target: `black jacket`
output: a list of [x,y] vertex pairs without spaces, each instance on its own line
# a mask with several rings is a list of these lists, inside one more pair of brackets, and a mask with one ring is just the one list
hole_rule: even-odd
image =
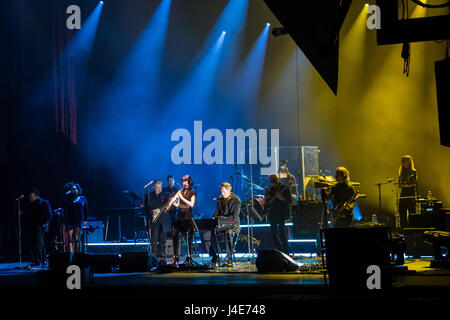
[[30,203],[25,213],[26,217],[26,221],[33,226],[42,226],[49,223],[52,216],[52,210],[50,205],[48,201],[39,197],[36,201]]
[[[161,192],[157,195],[155,191],[145,194],[145,208],[149,223],[152,221],[152,210],[158,209],[162,207],[169,199],[169,194]],[[164,232],[167,232],[171,230],[169,212],[163,212],[157,221],[158,223],[162,223]]]
[[239,224],[239,217],[241,205],[241,201],[238,196],[232,193],[227,201],[223,196],[219,196],[217,200],[217,205],[216,210],[214,214],[214,216],[221,216],[232,217],[235,222]]
[[269,218],[272,219],[274,218],[285,219],[289,216],[289,209],[291,202],[291,193],[289,187],[285,185],[281,184],[278,187],[278,191],[285,200],[278,199],[275,195],[277,188],[273,186],[268,190],[270,197],[269,202],[271,201],[270,199],[274,199],[270,207],[270,211]]

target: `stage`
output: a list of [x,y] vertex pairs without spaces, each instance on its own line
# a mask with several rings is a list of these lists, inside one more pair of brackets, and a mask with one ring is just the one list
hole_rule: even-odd
[[[437,308],[428,308],[428,314],[448,309],[450,286],[450,190],[450,133],[446,113],[450,64],[448,53],[450,1],[373,1],[332,0],[325,5],[317,1],[175,0],[6,0],[2,9],[3,42],[0,97],[4,111],[0,120],[0,166],[2,190],[0,197],[0,291],[5,306],[10,301],[19,302],[34,316],[65,316],[72,311],[76,316],[94,318],[85,308],[90,303],[96,310],[129,317],[140,308],[147,317],[176,318],[199,314],[214,317],[196,307],[229,303],[222,316],[250,317],[231,305],[250,304],[258,318],[285,320],[279,315],[288,311],[288,319],[309,316],[324,318],[322,312],[339,310],[362,317],[381,310],[380,306],[392,305],[396,311],[417,310],[417,304],[438,302]],[[67,308],[63,313],[54,312],[57,305]],[[355,313],[355,307],[366,307],[363,313]],[[211,264],[217,255],[221,256],[217,265]],[[35,301],[36,308],[25,307]]]
[[[390,301],[417,302],[428,302],[449,299],[448,292],[450,288],[450,269],[429,268],[432,258],[407,258],[401,268],[394,267],[394,281],[391,289],[378,291],[377,293],[340,292],[329,288],[326,270],[321,268],[321,259],[317,257],[301,257],[294,260],[301,266],[295,272],[258,273],[253,260],[239,259],[233,267],[220,267],[208,270],[161,272],[156,271],[124,273],[119,271],[110,273],[95,273],[91,281],[84,282],[81,290],[46,290],[42,285],[41,268],[20,269],[17,262],[0,264],[0,287],[2,292],[7,293],[10,299],[16,298],[48,299],[48,294],[58,300],[70,296],[75,296],[79,299],[119,299],[167,301],[167,296],[177,292],[177,296],[170,296],[174,300],[185,300],[187,296],[189,301],[225,301],[238,299],[242,301],[253,300],[294,301],[301,300],[316,301],[349,298],[359,300],[378,298]],[[194,260],[202,265],[208,264],[211,259],[194,256]],[[30,263],[24,262],[22,268]]]

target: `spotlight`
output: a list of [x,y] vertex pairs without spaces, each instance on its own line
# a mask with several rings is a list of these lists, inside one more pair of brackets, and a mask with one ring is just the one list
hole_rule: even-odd
[[273,28],[272,31],[272,35],[276,37],[279,36],[287,34],[287,32],[284,28],[280,27],[278,28]]
[[101,1],[98,3],[102,4],[105,2]]
[[270,26],[270,23],[266,23],[266,26]]

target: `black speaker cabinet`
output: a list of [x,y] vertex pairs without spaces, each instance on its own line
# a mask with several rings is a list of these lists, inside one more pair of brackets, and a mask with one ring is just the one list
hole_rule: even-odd
[[298,270],[298,264],[294,260],[284,253],[277,250],[259,250],[257,258],[255,263],[257,268],[258,272],[262,273],[277,272],[292,272]]
[[323,208],[323,204],[320,202],[306,201],[302,201],[294,208],[293,215],[293,226],[294,224],[293,232],[294,238],[316,238],[319,233],[322,214]]
[[119,268],[120,272],[146,272],[158,265],[158,261],[155,255],[146,251],[141,252],[127,252],[121,253],[121,256],[119,264]]
[[369,291],[367,284],[367,280],[372,275],[368,273],[369,266],[378,266],[380,270],[380,281],[382,290],[392,288],[392,275],[390,259],[391,246],[390,231],[389,227],[354,227],[352,228],[330,228],[324,230],[326,262],[329,279],[330,287],[335,290],[342,291]]
[[405,252],[407,256],[412,256],[416,258],[420,258],[422,256],[433,256],[433,250],[432,245],[425,242],[424,231],[434,231],[434,228],[405,228],[404,233],[406,241],[406,252]]

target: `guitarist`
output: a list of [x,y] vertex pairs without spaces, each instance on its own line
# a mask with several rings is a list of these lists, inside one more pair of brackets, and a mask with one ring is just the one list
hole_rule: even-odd
[[333,204],[332,221],[334,227],[351,227],[353,220],[353,209],[355,205],[355,198],[357,195],[357,193],[353,186],[350,183],[349,171],[344,167],[337,167],[335,177],[337,183],[331,187],[326,190],[325,189],[325,193],[327,200],[331,200]]
[[289,248],[286,234],[285,221],[289,215],[289,209],[291,202],[291,195],[289,187],[281,183],[277,174],[272,174],[269,178],[272,185],[266,192],[264,203],[265,211],[269,210],[268,214],[273,241],[277,250],[284,252],[285,254],[289,254]]
[[151,247],[152,253],[156,255],[159,259],[164,258],[165,254],[165,248],[167,233],[171,231],[170,216],[166,213],[161,214],[161,216],[152,224],[152,218],[158,214],[159,210],[168,200],[168,194],[162,192],[162,184],[161,180],[156,180],[154,183],[154,190],[151,192],[145,195],[145,199],[146,209],[149,225],[150,230],[149,230],[151,241]]

